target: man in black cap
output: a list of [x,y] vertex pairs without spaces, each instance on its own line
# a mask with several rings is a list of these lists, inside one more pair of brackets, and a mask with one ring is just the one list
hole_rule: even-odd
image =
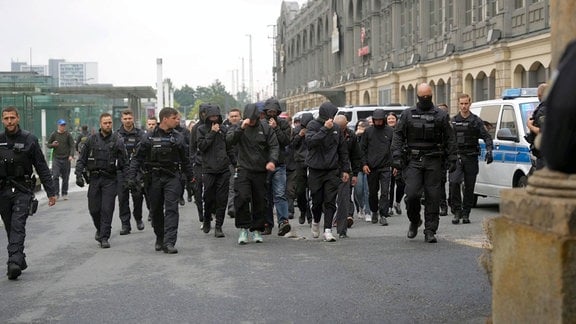
[[309,168],[309,186],[312,199],[312,211],[314,220],[311,229],[314,238],[318,238],[320,234],[319,223],[324,212],[324,222],[323,241],[332,242],[336,240],[331,231],[333,219],[336,209],[336,198],[340,182],[349,182],[350,165],[347,146],[341,128],[332,121],[338,110],[336,106],[330,102],[324,102],[319,109],[319,115],[316,119],[309,122],[305,137],[308,148],[306,163]]

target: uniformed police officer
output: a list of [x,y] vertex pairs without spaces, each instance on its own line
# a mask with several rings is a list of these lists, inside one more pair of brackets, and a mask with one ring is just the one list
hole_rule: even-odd
[[[130,189],[125,185],[125,179],[122,178],[123,174],[119,174],[118,189],[119,214],[122,225],[120,235],[125,235],[130,234],[131,230],[131,221],[130,223],[131,213],[129,201],[131,192],[133,204],[133,214],[138,230],[144,230],[144,224],[142,220],[143,191],[140,182],[142,174],[138,172],[136,181],[137,183],[134,188]],[[135,151],[137,145],[145,135],[144,131],[135,127],[133,113],[129,108],[121,112],[121,126],[117,131],[118,135],[123,139],[129,161]]]
[[[455,170],[449,174],[450,204],[454,217],[452,221],[453,224],[459,224],[461,218],[464,224],[470,223],[469,217],[473,203],[475,182],[479,170],[478,163],[478,156],[480,153],[480,148],[478,142],[479,138],[483,139],[486,145],[486,153],[485,158],[487,165],[493,162],[492,151],[493,146],[491,136],[487,131],[481,118],[470,112],[471,97],[467,94],[461,94],[458,98],[460,112],[452,118],[452,126],[454,130],[458,152],[458,158]],[[464,196],[462,201],[461,188],[462,181],[464,184]]]
[[112,130],[112,116],[108,113],[102,113],[100,116],[100,130],[89,137],[84,148],[81,153],[76,166],[76,184],[82,188],[84,185],[84,178],[89,185],[87,196],[88,198],[88,208],[96,229],[95,239],[99,242],[101,248],[110,248],[111,224],[115,206],[115,200],[117,193],[118,177],[117,173],[125,172],[128,165],[128,160],[123,140]]
[[56,191],[51,173],[35,136],[19,127],[19,115],[17,109],[11,105],[2,110],[2,122],[6,131],[0,134],[0,213],[7,234],[8,242],[7,248],[8,252],[7,275],[10,280],[15,280],[27,266],[24,250],[25,226],[27,218],[34,213],[38,201],[34,199],[33,189],[35,185],[35,179],[32,175],[32,166],[37,171],[49,199],[48,205],[53,206],[56,202]]
[[451,127],[448,114],[434,106],[432,99],[432,89],[427,83],[422,83],[417,88],[418,102],[416,106],[405,110],[402,114],[394,130],[392,145],[393,168],[402,169],[406,185],[405,189],[406,195],[407,214],[410,221],[409,229],[407,234],[408,238],[414,238],[417,234],[418,227],[422,224],[420,213],[420,200],[423,189],[426,197],[425,206],[425,242],[432,243],[438,242],[435,236],[439,223],[439,211],[441,174],[443,169],[443,162],[446,156],[451,164],[451,169],[455,169],[456,157],[456,151],[454,133]]
[[165,107],[159,113],[160,124],[137,145],[136,152],[132,158],[128,175],[128,182],[130,187],[135,186],[134,179],[142,166],[145,173],[145,183],[146,189],[151,198],[152,225],[156,236],[155,251],[163,250],[165,253],[174,254],[178,252],[175,246],[177,239],[179,216],[179,199],[182,193],[182,171],[188,179],[193,179],[193,172],[188,153],[188,149],[183,135],[174,129],[180,122],[179,113],[175,108]]

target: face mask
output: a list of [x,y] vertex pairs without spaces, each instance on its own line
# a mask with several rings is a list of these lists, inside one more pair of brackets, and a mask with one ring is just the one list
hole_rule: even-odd
[[433,106],[432,101],[432,96],[418,96],[418,100],[421,106],[421,107],[425,108],[429,108]]

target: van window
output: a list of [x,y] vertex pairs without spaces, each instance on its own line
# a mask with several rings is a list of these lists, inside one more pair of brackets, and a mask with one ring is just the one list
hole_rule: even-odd
[[540,102],[530,102],[528,103],[524,103],[520,104],[520,110],[522,118],[523,126],[525,128],[526,132],[528,132],[527,123],[528,119],[532,117],[533,113],[533,112],[537,107],[539,103]]
[[479,116],[483,121],[488,132],[492,138],[495,138],[497,121],[498,121],[498,116],[500,112],[500,105],[494,105],[492,106],[485,106],[481,108]]
[[357,116],[358,120],[363,119],[365,119],[373,115],[373,110],[371,111],[357,111]]
[[502,115],[500,126],[500,129],[504,129],[506,128],[510,130],[510,134],[513,136],[518,136],[518,132],[515,113],[513,107],[508,105],[503,106]]
[[348,121],[351,121],[352,119],[352,112],[349,111],[349,112],[340,111],[336,114],[339,115],[345,115]]

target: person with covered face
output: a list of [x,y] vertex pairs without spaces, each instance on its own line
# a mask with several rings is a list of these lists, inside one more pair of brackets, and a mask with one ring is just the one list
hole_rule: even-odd
[[279,147],[275,132],[270,126],[266,120],[261,120],[259,111],[255,104],[247,104],[244,109],[244,120],[237,125],[231,127],[227,134],[227,144],[237,146],[238,154],[237,160],[238,176],[235,180],[235,226],[240,230],[238,243],[242,245],[248,243],[248,233],[252,231],[252,240],[257,243],[263,242],[262,235],[266,222],[265,214],[266,206],[266,184],[267,172],[275,172],[279,153]]
[[319,116],[308,123],[305,140],[308,148],[306,163],[309,169],[308,183],[312,199],[312,211],[314,219],[311,228],[313,238],[318,238],[320,234],[319,223],[324,213],[324,222],[323,241],[332,242],[336,240],[331,230],[333,219],[336,209],[336,198],[340,182],[349,182],[350,164],[347,145],[341,129],[333,120],[338,110],[336,106],[330,102],[325,102],[319,106]]
[[193,190],[194,194],[194,198],[197,209],[199,220],[202,223],[201,228],[203,231],[204,221],[204,210],[203,199],[202,164],[203,166],[202,153],[198,150],[197,132],[198,128],[204,124],[206,116],[206,111],[209,104],[207,103],[202,103],[199,107],[199,120],[192,128],[190,132],[190,137],[188,142],[189,148],[189,158],[193,166],[193,170],[196,177],[192,181]]
[[270,234],[270,230],[274,226],[273,211],[275,207],[278,220],[278,235],[283,236],[290,231],[288,201],[286,195],[286,184],[287,180],[286,173],[286,167],[287,153],[286,148],[290,143],[291,130],[290,126],[286,120],[278,117],[282,110],[278,100],[272,98],[265,101],[264,108],[265,118],[268,124],[275,134],[279,145],[279,154],[277,163],[274,170],[268,174],[268,181],[270,188],[268,192],[268,201],[266,213],[267,225],[267,230],[266,234]]
[[418,103],[414,107],[406,109],[402,114],[395,128],[392,143],[392,167],[403,171],[405,183],[407,215],[410,221],[407,237],[411,239],[416,237],[418,229],[422,224],[420,213],[421,206],[420,201],[423,190],[425,194],[424,228],[425,242],[432,243],[437,243],[436,233],[439,223],[440,186],[444,160],[446,157],[450,164],[450,169],[454,170],[456,166],[456,149],[454,132],[450,124],[449,114],[434,106],[432,99],[432,89],[426,82],[417,86]]
[[295,180],[295,194],[298,208],[300,209],[299,224],[303,224],[307,221],[310,225],[312,222],[312,216],[308,200],[308,169],[305,162],[308,151],[305,141],[305,137],[308,123],[315,118],[312,113],[303,113],[300,117],[300,123],[294,129],[291,142],[291,146],[294,153],[293,157],[296,167],[295,171],[296,175]]
[[[382,109],[376,109],[372,115],[373,125],[367,128],[361,142],[362,160],[362,170],[367,176],[369,191],[369,206],[372,214],[371,219],[372,223],[379,223],[384,226],[388,225],[386,218],[388,216],[389,194],[391,174],[391,167],[392,157],[390,152],[393,133],[393,129],[387,125],[387,120],[386,112]],[[380,191],[380,199],[377,198]]]
[[[231,145],[227,145],[226,138],[227,129],[224,125],[219,106],[210,104],[206,110],[206,116],[204,124],[197,129],[198,148],[201,153],[203,158],[202,173],[202,179],[204,190],[203,196],[204,206],[215,206],[215,229],[214,233],[215,237],[220,238],[225,236],[222,229],[226,211],[230,177],[230,171],[229,167],[231,163],[230,157],[232,154]],[[211,228],[211,217],[209,209],[204,209],[203,226],[204,233],[208,233]]]

